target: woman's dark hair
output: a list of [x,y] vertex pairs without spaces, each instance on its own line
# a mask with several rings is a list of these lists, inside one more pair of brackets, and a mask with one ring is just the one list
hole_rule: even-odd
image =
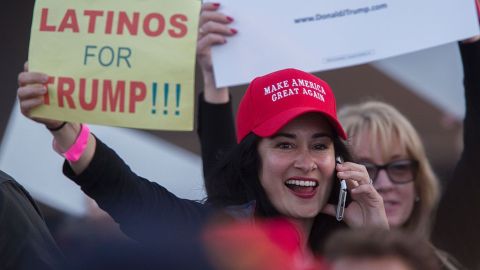
[[[261,137],[250,132],[241,142],[235,146],[220,159],[218,164],[210,175],[206,175],[205,186],[208,196],[206,202],[216,207],[222,208],[233,205],[245,204],[251,201],[255,201],[255,215],[261,217],[273,217],[281,215],[271,203],[267,195],[260,182],[259,173],[261,162],[257,147]],[[310,247],[315,251],[320,250],[323,245],[324,241],[333,230],[345,226],[332,217],[327,215],[320,214],[315,218],[309,241]],[[345,161],[352,161],[351,156],[346,146],[335,133],[333,139],[334,147],[336,156],[342,156]],[[338,199],[339,185],[334,183],[328,202],[335,203]]]
[[260,159],[257,148],[260,137],[250,132],[240,143],[236,145],[220,159],[218,164],[210,176],[206,176],[205,185],[207,193],[207,203],[211,204],[217,207],[224,207],[233,205],[244,204],[251,201],[256,201],[256,215],[266,217],[278,216],[279,214],[270,202],[259,180],[258,175],[260,167]]

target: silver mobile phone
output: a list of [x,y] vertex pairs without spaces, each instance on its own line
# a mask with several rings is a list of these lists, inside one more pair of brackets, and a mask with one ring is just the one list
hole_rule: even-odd
[[[339,221],[343,220],[347,193],[347,187],[346,182],[343,178],[340,182],[340,186],[338,202],[336,210],[336,219]],[[339,164],[343,163],[343,159],[339,156],[337,157],[336,158],[336,163]]]

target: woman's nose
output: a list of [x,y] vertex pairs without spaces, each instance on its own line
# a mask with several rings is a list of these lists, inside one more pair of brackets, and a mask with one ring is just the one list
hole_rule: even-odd
[[390,179],[385,169],[380,169],[377,174],[376,179],[374,179],[374,187],[379,191],[383,189],[388,189],[393,187],[394,185],[394,184]]
[[311,151],[301,151],[297,156],[295,160],[294,167],[303,171],[310,171],[318,168],[315,159],[310,152]]

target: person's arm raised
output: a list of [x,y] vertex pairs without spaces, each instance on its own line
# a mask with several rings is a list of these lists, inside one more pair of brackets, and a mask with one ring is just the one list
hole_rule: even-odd
[[[202,7],[199,26],[199,33],[197,43],[197,62],[202,72],[204,84],[204,89],[203,93],[199,95],[198,118],[198,122],[197,129],[200,140],[202,152],[203,170],[205,176],[209,175],[215,167],[220,157],[235,144],[235,129],[229,92],[228,88],[216,88],[211,56],[211,50],[212,46],[221,46],[227,42],[227,38],[233,36],[237,31],[229,26],[234,19],[218,11],[221,5],[214,3],[204,3]],[[209,189],[209,183],[206,179],[207,194]]]
[[[61,152],[65,152],[73,146],[76,142],[81,130],[81,124],[75,123],[66,123],[56,120],[42,118],[32,117],[31,114],[32,109],[36,108],[44,103],[44,96],[47,91],[46,84],[48,80],[48,75],[41,73],[28,71],[28,64],[26,63],[24,68],[24,72],[21,72],[18,77],[18,86],[17,94],[22,114],[33,121],[43,124],[49,129],[53,136],[56,143],[57,147]],[[79,159],[75,161],[69,161],[71,167],[76,174],[80,174],[89,164],[93,157],[95,150],[95,138],[92,134],[88,134],[88,142]]]
[[234,19],[218,11],[220,4],[216,3],[203,3],[200,17],[198,38],[197,43],[197,62],[202,72],[204,84],[204,98],[206,102],[216,104],[227,103],[229,100],[229,92],[227,87],[220,88],[216,87],[211,57],[211,47],[215,45],[225,44],[227,41],[227,37],[235,35],[237,30],[228,26]]

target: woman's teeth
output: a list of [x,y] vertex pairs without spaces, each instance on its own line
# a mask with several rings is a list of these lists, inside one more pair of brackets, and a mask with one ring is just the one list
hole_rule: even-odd
[[313,187],[318,185],[317,182],[313,181],[297,180],[288,180],[284,183],[288,185],[293,185],[305,187]]

